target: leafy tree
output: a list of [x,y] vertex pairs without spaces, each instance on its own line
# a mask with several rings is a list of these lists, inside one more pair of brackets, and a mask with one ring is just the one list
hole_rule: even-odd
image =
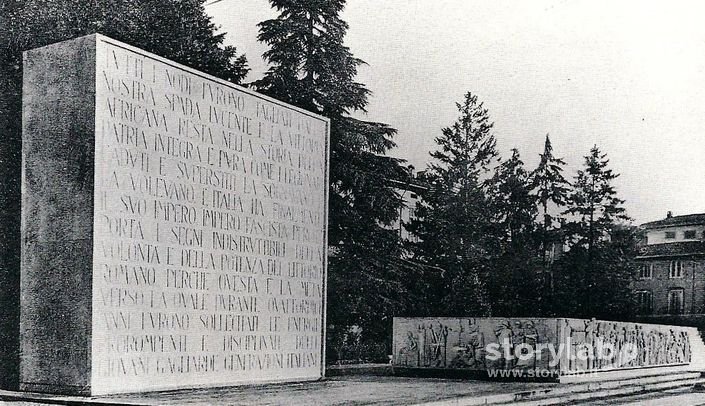
[[235,47],[223,45],[224,33],[216,34],[216,27],[206,13],[201,0],[98,0],[89,2],[73,0],[61,2],[42,0],[4,2],[4,9],[0,21],[5,29],[0,32],[3,36],[2,49],[3,66],[9,66],[15,70],[21,70],[21,51],[89,34],[98,32],[238,84],[247,73],[246,59],[237,53]]
[[495,170],[493,177],[488,181],[494,217],[495,232],[501,243],[500,249],[494,260],[494,270],[491,283],[488,288],[493,304],[493,315],[515,316],[524,315],[536,315],[540,310],[540,287],[538,279],[540,264],[535,255],[536,237],[536,226],[535,221],[537,210],[535,198],[531,194],[530,175],[525,169],[518,150],[513,149],[511,158],[502,162]]
[[491,270],[491,257],[498,251],[499,243],[492,235],[492,206],[483,186],[483,180],[497,156],[496,145],[488,112],[473,94],[467,93],[462,102],[456,104],[459,114],[458,119],[449,127],[442,129],[442,135],[436,138],[439,149],[430,154],[436,160],[430,164],[423,177],[429,186],[417,208],[419,219],[411,223],[410,230],[421,238],[416,248],[417,258],[445,270],[442,289],[437,293],[438,311],[446,315],[486,315],[492,311],[487,289],[487,276]]
[[336,293],[329,296],[328,319],[331,339],[341,341],[350,326],[362,326],[366,338],[385,336],[391,326],[390,317],[403,311],[413,300],[405,284],[419,272],[418,266],[403,259],[403,252],[398,233],[386,227],[396,220],[401,198],[390,185],[389,179],[406,179],[408,175],[400,160],[382,156],[395,145],[393,140],[396,130],[385,124],[355,119],[349,114],[365,111],[370,91],[355,79],[358,69],[364,62],[354,56],[343,43],[349,25],[339,17],[346,3],[342,0],[321,1],[317,0],[270,0],[270,5],[280,13],[276,18],[259,23],[259,40],[271,47],[264,55],[271,66],[262,79],[254,83],[255,89],[278,99],[326,116],[331,120],[329,242],[332,254],[329,259],[329,290]]
[[0,206],[3,210],[0,216],[0,282],[5,288],[0,291],[0,301],[4,304],[0,313],[0,387],[17,388],[18,364],[19,282],[20,216],[22,51],[97,32],[104,34],[238,84],[244,78],[247,68],[244,56],[238,55],[235,48],[223,45],[224,34],[215,34],[216,28],[204,11],[202,0],[97,0],[93,1],[5,0],[0,2],[0,137]]
[[630,281],[634,271],[633,260],[635,253],[636,240],[634,230],[620,223],[630,220],[623,205],[624,201],[617,196],[617,192],[612,183],[619,175],[608,168],[609,161],[596,145],[585,158],[584,168],[578,171],[573,187],[568,197],[566,214],[571,215],[572,219],[565,227],[571,242],[570,251],[563,256],[558,267],[556,307],[566,314],[581,317],[608,316],[617,314],[628,315],[630,311],[631,299],[629,292]]

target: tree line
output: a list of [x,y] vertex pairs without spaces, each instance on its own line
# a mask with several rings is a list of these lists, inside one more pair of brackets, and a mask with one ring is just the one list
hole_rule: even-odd
[[458,120],[439,131],[430,166],[412,181],[422,186],[414,220],[404,226],[418,238],[407,242],[390,226],[399,220],[400,184],[410,181],[403,161],[385,156],[395,145],[396,130],[385,124],[354,119],[351,113],[365,111],[370,91],[354,77],[362,64],[343,43],[348,26],[340,17],[346,1],[301,1],[269,0],[279,14],[277,18],[260,23],[259,39],[271,47],[264,55],[271,66],[262,80],[254,83],[256,90],[331,118],[331,135],[328,298],[328,359],[378,356],[382,360],[389,352],[391,320],[394,316],[557,316],[613,318],[628,318],[633,305],[628,286],[633,273],[636,236],[613,182],[619,176],[610,169],[607,157],[596,145],[586,155],[581,169],[569,180],[564,173],[565,162],[554,154],[548,135],[537,168],[527,169],[515,148],[508,159],[500,159],[490,115],[476,95],[469,93],[457,104]]
[[628,317],[632,309],[632,299],[629,293],[637,236],[613,182],[619,175],[610,170],[608,157],[595,145],[585,156],[582,167],[569,179],[564,173],[565,162],[555,155],[548,134],[537,167],[527,170],[517,149],[512,149],[510,157],[504,159],[499,156],[489,114],[476,95],[468,93],[457,106],[459,118],[436,138],[438,149],[430,154],[434,160],[419,178],[419,182],[428,186],[417,204],[416,216],[407,227],[420,238],[419,242],[408,243],[411,256],[420,262],[432,264],[444,270],[436,279],[437,285],[426,293],[435,308],[421,308],[414,311],[429,315],[528,316],[596,317],[609,319]]
[[[355,113],[365,112],[371,92],[355,78],[363,63],[343,43],[349,25],[341,18],[346,0],[269,0],[278,17],[259,23],[259,40],[269,47],[264,56],[270,67],[261,79],[246,85],[269,96],[328,117],[331,121],[328,301],[328,359],[388,355],[392,316],[564,316],[613,318],[630,313],[629,283],[635,240],[634,229],[621,224],[629,219],[612,183],[616,177],[605,154],[596,146],[587,153],[582,168],[570,180],[564,173],[565,162],[554,154],[548,135],[538,167],[527,169],[516,148],[507,159],[500,158],[490,115],[477,96],[469,93],[457,104],[458,119],[436,134],[413,134],[435,137],[437,148],[431,155],[431,164],[413,181],[423,186],[414,220],[405,225],[419,240],[407,242],[390,226],[399,220],[400,192],[395,186],[410,177],[404,161],[387,156],[395,144],[396,130],[388,124],[354,118]],[[241,85],[248,71],[247,59],[231,46],[224,46],[224,37],[206,14],[202,0],[121,0],[69,1],[27,0],[0,2],[0,127],[3,136],[0,185],[3,207],[19,212],[21,86],[22,78],[21,51],[96,32],[98,32]],[[19,259],[19,243],[10,237],[0,240],[0,254],[8,264]],[[4,223],[6,236],[19,231],[19,220]],[[556,256],[556,247],[566,247],[566,252]]]

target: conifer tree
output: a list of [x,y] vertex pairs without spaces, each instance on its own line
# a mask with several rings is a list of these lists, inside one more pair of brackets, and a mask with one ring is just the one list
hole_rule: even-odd
[[562,244],[562,238],[560,229],[562,217],[551,215],[551,210],[560,213],[567,201],[570,184],[563,175],[564,160],[554,156],[552,145],[548,133],[545,138],[544,149],[537,167],[531,174],[531,187],[539,207],[541,218],[538,233],[537,246],[542,266],[542,286],[539,290],[541,304],[544,309],[552,307],[551,302],[554,298],[554,265],[547,257],[547,253],[557,244]]
[[537,210],[535,198],[531,194],[530,178],[517,149],[512,149],[512,156],[496,167],[493,176],[488,182],[493,212],[494,231],[500,242],[499,250],[493,260],[494,269],[488,289],[492,300],[493,316],[505,316],[536,315],[541,309],[538,273],[540,265],[535,255],[536,226],[535,221]]
[[556,279],[556,310],[560,310],[563,315],[578,317],[602,317],[629,316],[631,309],[629,287],[634,273],[635,231],[625,223],[630,220],[623,205],[625,201],[619,198],[613,182],[619,175],[613,172],[609,167],[609,161],[596,145],[585,158],[584,167],[578,171],[567,201],[567,208],[565,214],[571,216],[565,227],[570,243],[570,249],[559,261]]
[[491,258],[500,246],[492,231],[492,207],[483,184],[490,166],[497,158],[496,143],[488,111],[475,95],[468,92],[461,103],[456,104],[460,117],[450,126],[442,129],[442,135],[436,138],[439,149],[430,154],[435,160],[430,164],[423,177],[428,184],[428,191],[422,194],[417,209],[419,219],[410,225],[410,230],[421,239],[415,251],[418,258],[444,270],[443,285],[436,298],[439,312],[448,315],[487,315],[492,311],[487,289],[487,280],[491,267]]
[[420,269],[404,259],[398,233],[388,227],[398,216],[400,196],[390,185],[390,180],[406,180],[409,176],[400,161],[383,155],[396,145],[393,140],[396,130],[385,124],[356,119],[350,116],[353,112],[364,112],[370,92],[363,84],[356,81],[357,70],[365,62],[353,56],[343,42],[349,25],[339,16],[347,3],[343,0],[322,1],[318,0],[270,0],[271,6],[279,13],[277,17],[260,23],[259,39],[271,48],[263,54],[270,66],[264,77],[253,84],[257,90],[283,101],[325,116],[331,120],[329,227],[328,239],[332,254],[329,258],[329,291],[328,318],[330,331],[344,334],[347,326],[362,326],[367,337],[389,323],[389,317],[401,311],[413,300],[404,284]]
[[546,252],[552,243],[558,242],[559,239],[554,229],[556,218],[549,213],[549,204],[558,209],[562,208],[566,203],[569,189],[569,183],[562,174],[565,163],[563,159],[554,156],[550,139],[548,133],[545,139],[544,150],[540,157],[540,161],[538,167],[531,173],[531,185],[541,210],[542,220],[541,219],[540,249],[542,260],[546,264]]
[[491,191],[494,204],[494,209],[497,223],[500,227],[501,236],[505,246],[520,246],[529,247],[533,246],[534,230],[534,221],[536,217],[536,209],[535,200],[531,193],[531,187],[529,174],[525,169],[518,150],[515,148],[511,150],[512,156],[498,165],[493,176],[488,183],[492,187]]
[[578,170],[573,187],[568,197],[567,210],[563,213],[573,216],[573,220],[568,222],[567,229],[573,239],[573,245],[584,245],[590,252],[598,244],[608,237],[610,232],[620,220],[626,221],[631,219],[626,215],[626,210],[623,206],[624,200],[618,198],[613,182],[619,175],[608,168],[609,161],[595,144],[585,158],[584,169]]

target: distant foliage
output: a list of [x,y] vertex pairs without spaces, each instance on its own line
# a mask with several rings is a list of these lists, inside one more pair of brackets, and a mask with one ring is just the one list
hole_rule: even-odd
[[229,81],[240,84],[248,71],[245,57],[238,54],[233,46],[223,46],[224,34],[216,34],[216,27],[204,10],[202,0],[111,0],[77,1],[26,0],[22,1],[4,1],[0,7],[0,32],[3,66],[9,63],[20,69],[21,51],[93,33],[103,34]]

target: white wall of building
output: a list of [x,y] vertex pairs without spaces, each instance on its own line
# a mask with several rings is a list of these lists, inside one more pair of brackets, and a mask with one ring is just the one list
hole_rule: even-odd
[[[670,226],[651,229],[647,230],[647,245],[670,243],[688,241],[702,241],[705,230],[705,225],[688,225],[686,226]],[[695,238],[686,238],[686,231],[695,231]],[[675,238],[667,238],[667,233],[675,233]]]

